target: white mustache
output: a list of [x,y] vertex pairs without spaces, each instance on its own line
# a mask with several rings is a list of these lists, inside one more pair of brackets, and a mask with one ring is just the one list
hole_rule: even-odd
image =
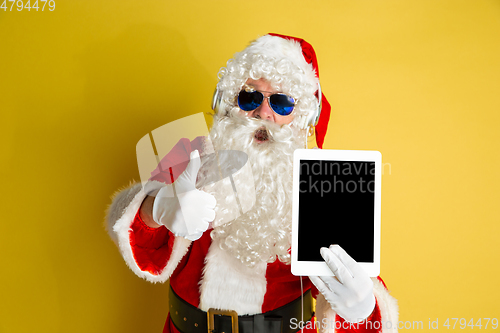
[[242,125],[242,130],[248,133],[253,140],[253,137],[258,130],[265,130],[267,133],[269,141],[282,142],[286,142],[290,140],[294,137],[294,129],[288,124],[283,125],[279,125],[271,121],[258,118],[248,117],[238,113],[231,115],[234,119]]

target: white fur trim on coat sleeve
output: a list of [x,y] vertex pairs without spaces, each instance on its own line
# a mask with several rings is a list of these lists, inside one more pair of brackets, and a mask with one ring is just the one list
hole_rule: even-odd
[[397,301],[377,278],[371,278],[374,282],[374,287],[373,291],[377,301],[380,310],[383,326],[382,333],[391,332],[398,332],[398,321],[399,311]]
[[[143,190],[142,184],[138,183],[122,191],[116,195],[108,212],[108,225],[113,225],[112,230],[108,227],[111,236],[117,243],[121,253],[128,267],[138,276],[154,283],[167,281],[181,260],[187,252],[191,243],[192,242],[182,237],[175,237],[172,251],[166,266],[159,275],[155,275],[140,269],[134,258],[130,242],[129,231],[136,215],[142,203],[147,195]],[[158,182],[158,188],[165,185],[162,183]]]
[[[389,294],[388,290],[383,285],[377,278],[372,278],[374,285],[373,291],[377,301],[380,310],[382,323],[381,322],[382,333],[397,333],[398,315],[398,309],[397,300]],[[335,322],[336,313],[325,299],[321,293],[317,295],[316,310],[317,325],[320,333],[336,333]]]

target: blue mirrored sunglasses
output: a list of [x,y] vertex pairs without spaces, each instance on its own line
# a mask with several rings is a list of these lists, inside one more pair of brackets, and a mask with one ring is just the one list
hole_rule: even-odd
[[242,89],[238,95],[238,105],[242,110],[247,111],[252,111],[256,109],[263,103],[264,99],[268,99],[268,102],[272,110],[277,114],[281,116],[285,116],[290,115],[293,111],[295,106],[295,102],[294,98],[285,94],[280,93],[276,93],[269,96],[264,96],[262,92],[251,89]]

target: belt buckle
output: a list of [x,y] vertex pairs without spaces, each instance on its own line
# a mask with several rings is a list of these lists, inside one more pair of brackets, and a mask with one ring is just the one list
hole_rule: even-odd
[[232,310],[218,310],[214,308],[210,308],[207,312],[208,333],[212,333],[214,329],[214,315],[220,315],[229,316],[231,317],[232,327],[232,333],[238,333],[238,315],[236,311]]

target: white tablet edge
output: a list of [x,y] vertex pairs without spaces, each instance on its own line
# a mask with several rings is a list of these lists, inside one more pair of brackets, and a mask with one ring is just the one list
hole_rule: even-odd
[[381,214],[381,153],[377,151],[353,150],[311,149],[298,149],[294,151],[293,166],[293,194],[292,225],[291,270],[293,275],[312,276],[333,276],[333,273],[324,262],[316,262],[298,261],[298,255],[297,251],[298,241],[298,222],[299,182],[300,160],[327,160],[350,161],[366,161],[375,162],[375,194],[374,217],[374,263],[358,262],[371,278],[380,275],[380,262]]

